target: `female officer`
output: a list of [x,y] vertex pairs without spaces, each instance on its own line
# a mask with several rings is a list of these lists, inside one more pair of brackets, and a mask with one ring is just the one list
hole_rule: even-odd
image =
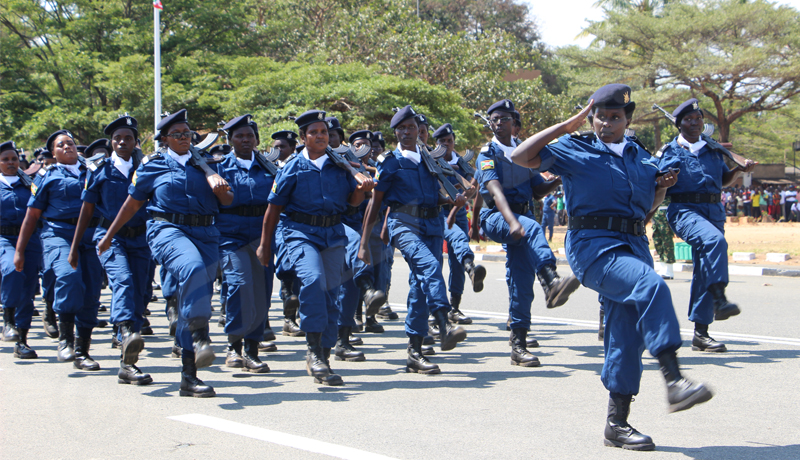
[[339,291],[346,239],[341,217],[348,204],[355,207],[364,200],[364,194],[373,188],[372,178],[359,175],[360,184],[345,170],[336,166],[326,155],[329,138],[324,111],[310,110],[295,119],[305,147],[300,153],[288,161],[275,181],[269,199],[269,206],[263,221],[263,229],[258,254],[263,265],[271,263],[273,234],[280,219],[280,232],[287,258],[286,265],[300,284],[300,327],[305,331],[308,350],[306,358],[307,372],[319,383],[327,385],[343,385],[342,378],[331,371],[329,360],[331,348],[336,344],[338,312],[336,295]]
[[[606,311],[605,360],[601,378],[610,395],[604,444],[634,450],[651,450],[655,448],[651,438],[638,432],[627,421],[632,396],[638,393],[642,371],[641,355],[645,347],[658,359],[667,385],[670,412],[684,410],[710,399],[713,393],[702,384],[694,384],[681,376],[676,353],[681,345],[680,329],[666,282],[654,271],[644,227],[644,219],[663,199],[667,188],[676,182],[676,172],[670,171],[658,177],[659,170],[646,150],[633,138],[626,138],[624,134],[636,105],[630,99],[631,89],[627,85],[611,84],[598,89],[591,97],[586,108],[569,120],[541,131],[524,142],[512,153],[511,158],[520,165],[548,171],[562,176],[570,219],[566,242],[569,264],[581,283],[601,294]],[[567,134],[578,130],[588,115],[594,135],[573,137]],[[603,193],[603,200],[597,199],[599,193]]]
[[235,197],[230,205],[222,206],[216,224],[220,232],[219,252],[227,291],[225,332],[228,336],[228,355],[226,361],[228,367],[240,368],[253,373],[267,373],[270,369],[266,363],[262,363],[258,357],[258,346],[263,337],[271,299],[273,276],[273,264],[261,265],[255,253],[260,242],[264,215],[268,204],[266,191],[272,188],[274,177],[266,167],[266,160],[256,149],[260,141],[257,125],[249,113],[233,119],[224,126],[233,149],[218,166],[219,173],[230,185]]
[[219,232],[213,225],[215,215],[218,211],[218,203],[229,206],[233,200],[233,195],[226,181],[216,174],[202,161],[196,161],[191,143],[192,131],[187,120],[186,109],[163,118],[157,127],[160,137],[166,140],[167,147],[145,158],[133,176],[128,196],[119,213],[97,246],[100,255],[109,249],[114,237],[137,213],[147,200],[151,218],[147,223],[147,240],[154,257],[176,281],[179,314],[176,337],[182,348],[181,356],[183,367],[179,394],[183,396],[210,397],[215,395],[214,389],[204,384],[196,375],[197,368],[210,367],[215,357],[210,344],[208,324],[211,313],[211,299],[218,258]]
[[37,353],[27,345],[27,335],[30,328],[33,310],[33,299],[38,282],[38,273],[42,255],[41,242],[37,231],[25,251],[25,263],[22,271],[15,271],[14,254],[20,229],[31,194],[30,183],[26,177],[20,177],[19,162],[19,154],[13,141],[0,143],[0,269],[2,273],[2,280],[0,286],[0,302],[3,306],[4,326],[3,341],[15,341],[13,356],[22,359],[37,359]]
[[442,197],[439,192],[440,185],[436,177],[430,174],[422,160],[417,144],[419,129],[416,113],[409,104],[395,113],[390,125],[394,130],[399,143],[398,149],[388,155],[378,168],[378,182],[366,212],[359,253],[359,257],[367,263],[371,261],[369,243],[373,226],[376,221],[384,198],[390,207],[388,226],[391,244],[401,251],[411,271],[405,330],[409,340],[406,371],[432,374],[441,372],[439,368],[422,355],[422,342],[428,331],[427,317],[431,311],[440,329],[441,350],[446,351],[452,349],[468,335],[461,326],[452,327],[447,319],[450,306],[442,273],[443,221],[440,215],[440,206],[444,204],[463,206],[467,199],[459,193],[455,203],[451,199]]
[[81,258],[79,266],[74,270],[67,260],[77,224],[81,206],[80,195],[85,183],[86,168],[78,162],[78,154],[72,133],[66,130],[60,130],[53,133],[46,142],[47,149],[53,153],[58,165],[47,169],[38,185],[33,186],[26,216],[21,229],[15,256],[15,265],[18,272],[24,270],[26,248],[40,218],[45,218],[45,224],[41,234],[44,256],[45,273],[50,272],[54,280],[54,310],[59,316],[59,330],[58,361],[74,361],[74,368],[86,370],[99,370],[100,366],[88,354],[91,341],[92,329],[98,325],[97,317],[102,278],[102,268],[92,243],[92,234],[100,219],[90,218],[88,225],[90,233],[84,236],[79,246]]
[[680,134],[663,149],[660,164],[661,169],[668,166],[680,168],[681,173],[677,183],[666,192],[671,201],[666,213],[669,224],[678,236],[692,246],[694,265],[689,308],[689,320],[696,324],[691,348],[696,351],[727,352],[726,346],[709,336],[708,327],[715,320],[724,320],[740,313],[739,306],[726,300],[725,291],[728,281],[728,264],[727,243],[724,236],[725,211],[720,199],[721,188],[731,185],[741,171],[750,172],[756,165],[749,159],[746,167],[738,166],[731,171],[724,162],[724,155],[701,139],[703,128],[703,113],[696,98],[691,98],[679,106],[673,113]]
[[[152,382],[150,375],[142,372],[135,364],[145,344],[140,332],[144,323],[145,299],[149,274],[151,254],[145,237],[147,216],[146,210],[142,208],[116,234],[111,241],[111,248],[100,256],[100,260],[107,274],[112,291],[111,322],[118,327],[117,336],[120,345],[121,355],[118,383],[144,385]],[[80,257],[80,246],[86,227],[96,210],[102,220],[93,234],[95,243],[101,240],[121,209],[132,177],[142,159],[132,157],[138,138],[138,124],[135,118],[123,115],[106,126],[103,132],[110,137],[112,153],[109,159],[104,157],[88,163],[87,183],[82,194],[83,204],[69,256],[69,262],[74,269],[78,266]]]

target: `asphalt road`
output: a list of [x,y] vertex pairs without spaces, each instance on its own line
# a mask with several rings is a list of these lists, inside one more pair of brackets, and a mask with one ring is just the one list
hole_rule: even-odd
[[[603,362],[602,344],[597,339],[597,294],[582,287],[564,307],[546,311],[540,286],[536,286],[533,333],[542,345],[534,351],[543,363],[539,369],[510,366],[505,322],[508,297],[503,263],[486,262],[488,273],[485,291],[465,294],[462,309],[474,317],[467,340],[451,352],[439,352],[431,359],[443,369],[441,375],[427,376],[404,373],[406,341],[402,321],[384,322],[386,334],[362,334],[367,361],[359,363],[332,362],[333,368],[344,377],[346,386],[334,388],[315,385],[304,369],[304,339],[278,336],[279,351],[263,357],[273,371],[259,376],[224,368],[222,328],[212,325],[212,337],[218,352],[215,367],[199,371],[199,377],[216,388],[217,397],[208,399],[178,397],[180,361],[169,357],[171,344],[161,301],[150,306],[156,336],[146,337],[147,345],[138,366],[153,375],[154,383],[143,387],[120,385],[116,380],[118,353],[110,347],[110,327],[96,332],[91,353],[103,370],[89,373],[56,361],[55,343],[43,335],[40,319],[35,318],[30,342],[41,358],[30,362],[13,359],[13,343],[0,342],[0,459],[168,458],[173,459],[266,458],[517,459],[610,459],[644,457],[651,459],[800,459],[800,365],[799,279],[780,277],[733,277],[727,294],[743,308],[740,316],[711,325],[711,335],[727,344],[731,351],[725,354],[693,353],[687,341],[678,354],[687,377],[708,383],[717,394],[709,403],[673,415],[666,412],[665,387],[655,360],[646,355],[642,389],[632,406],[631,424],[655,439],[657,452],[633,453],[602,446],[607,394],[598,378]],[[677,278],[669,282],[678,314],[688,340],[692,325],[685,319],[689,295],[689,273],[676,273]],[[396,258],[390,300],[403,318],[408,271],[402,259]],[[273,302],[272,327],[279,331],[280,304]],[[107,305],[111,296],[105,290],[102,302]]]

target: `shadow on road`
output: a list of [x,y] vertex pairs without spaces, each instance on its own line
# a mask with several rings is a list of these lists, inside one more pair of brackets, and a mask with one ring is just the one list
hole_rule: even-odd
[[781,446],[750,443],[754,445],[744,446],[710,446],[698,448],[685,448],[658,446],[656,451],[683,453],[686,457],[698,460],[724,460],[739,459],[746,460],[750,459],[759,460],[781,460],[796,459],[800,458],[800,444]]

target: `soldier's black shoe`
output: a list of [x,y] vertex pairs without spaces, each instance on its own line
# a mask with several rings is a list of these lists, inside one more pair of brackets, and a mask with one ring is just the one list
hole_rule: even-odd
[[725,295],[725,283],[718,283],[713,285],[709,286],[708,290],[712,295],[715,314],[714,319],[718,321],[725,320],[733,316],[740,314],[741,310],[737,305],[728,301]]
[[677,358],[675,352],[663,352],[657,358],[659,362],[661,370],[666,382],[668,393],[668,412],[675,412],[685,410],[690,408],[697,404],[706,402],[713,397],[713,392],[703,384],[697,384],[688,380],[681,375]]
[[126,364],[122,361],[120,361],[120,368],[118,372],[118,384],[146,385],[152,383],[153,379],[149,374],[144,373],[136,366],[132,364]]
[[212,387],[207,385],[196,376],[197,368],[195,364],[195,357],[193,352],[186,351],[182,356],[182,367],[180,388],[179,393],[180,396],[189,396],[202,398],[215,396],[216,393]]
[[245,339],[244,342],[243,368],[248,372],[255,373],[266,373],[270,372],[269,366],[261,361],[258,356],[259,346],[259,341],[252,339]]
[[351,332],[351,334],[349,340],[350,344],[355,346],[356,345],[360,346],[363,345],[363,341],[360,337],[356,336]]
[[[307,373],[314,378],[315,382],[324,385],[337,385],[336,380],[331,380],[331,373],[328,365],[325,359],[323,348],[321,344],[321,339],[322,333],[309,333],[306,334],[307,347],[306,364]],[[338,386],[342,384],[340,379]]]
[[274,341],[265,341],[259,343],[258,348],[260,351],[269,352],[274,352],[278,351],[278,347]]
[[171,357],[176,358],[181,358],[182,356],[182,348],[178,343],[176,337],[173,341],[173,343],[171,351]]
[[192,334],[193,342],[193,349],[195,356],[195,363],[197,368],[202,368],[210,366],[213,362],[215,358],[214,352],[211,346],[211,340],[209,336],[208,320],[205,318],[194,318],[189,320],[188,327]]
[[371,333],[381,333],[385,332],[384,326],[380,325],[374,316],[367,316],[366,322],[364,325],[364,332]]
[[15,326],[15,321],[14,317],[15,313],[15,308],[4,307],[3,312],[3,326],[2,340],[6,342],[15,342],[19,341],[19,334]]
[[[435,341],[441,340],[441,336],[439,328],[434,317],[429,317],[428,323],[429,325],[429,329],[428,333],[431,338]],[[432,344],[434,343],[429,343]]]
[[177,327],[178,318],[179,316],[177,304],[177,296],[174,295],[167,298],[167,313],[169,324],[169,336],[175,336]]
[[723,352],[727,352],[727,347],[722,343],[717,341],[710,336],[707,331],[707,326],[705,326],[705,331],[695,329],[692,341],[692,351],[700,351],[715,352],[719,353]]
[[98,323],[97,327],[99,328],[103,328],[107,327],[109,323],[105,320],[99,320]]
[[350,337],[351,327],[340,327],[338,333],[338,337],[336,346],[334,350],[335,359],[342,361],[351,361],[356,362],[365,361],[365,357],[364,353],[354,348],[349,341]]
[[397,313],[393,311],[388,303],[381,306],[376,316],[380,319],[385,320],[397,320],[399,317]]
[[327,381],[324,385],[335,386],[339,386],[344,384],[342,377],[334,372],[331,367],[330,362],[330,358],[332,350],[333,349],[329,348],[323,347],[323,356],[329,372],[329,376],[327,377]]
[[95,371],[100,370],[99,364],[93,360],[89,354],[89,350],[91,342],[92,328],[77,328],[77,333],[75,339],[75,357],[73,363],[74,368],[82,370]]
[[533,336],[529,335],[526,338],[526,344],[527,348],[537,348],[540,346],[538,341],[533,337]]
[[226,314],[224,314],[224,310],[223,310],[220,315],[217,324],[221,327],[225,327],[226,323]]
[[598,337],[599,341],[604,341],[604,329],[605,329],[604,325],[605,317],[604,310],[601,309],[599,312],[599,324]]
[[28,329],[18,329],[19,338],[14,347],[13,356],[20,359],[35,359],[39,357],[34,350],[28,346],[27,339]]
[[450,321],[456,324],[461,324],[465,325],[472,324],[472,319],[467,316],[460,311],[461,294],[451,293],[451,311],[447,314]]
[[463,327],[459,326],[452,326],[448,320],[447,313],[444,309],[440,309],[433,312],[440,332],[440,344],[442,352],[454,349],[457,343],[466,339],[467,333]]
[[107,307],[104,305],[100,305],[98,308],[98,312],[107,312]]
[[63,319],[59,324],[59,332],[60,330],[57,358],[59,362],[70,362],[75,359],[74,340],[75,342],[74,329],[74,323]]
[[59,334],[58,324],[55,313],[52,306],[52,302],[45,301],[45,313],[42,317],[43,326],[46,335],[51,338],[57,338]]
[[435,341],[434,337],[430,335],[426,335],[423,339],[423,345],[435,345]]
[[155,335],[151,326],[143,326],[140,331],[140,335],[144,336],[153,335]]
[[225,363],[226,367],[233,368],[244,368],[244,360],[242,356],[241,357],[243,344],[240,338],[239,340],[229,343],[227,350],[227,354]]
[[425,356],[432,356],[436,354],[435,351],[434,346],[430,345],[424,345],[424,343],[421,347],[421,354]]
[[470,279],[472,283],[474,292],[481,292],[484,286],[484,281],[486,274],[486,270],[484,266],[480,265],[474,265],[473,260],[465,260],[464,263],[464,268]]
[[624,449],[640,451],[648,451],[656,449],[651,437],[650,437],[639,432],[628,423],[627,419],[629,414],[632,395],[615,395],[609,398],[609,403],[607,421],[604,432],[604,445],[611,447],[620,447]]
[[537,367],[541,365],[539,359],[527,350],[526,343],[527,330],[523,328],[513,329],[511,332],[510,340],[512,344],[511,359],[511,364],[524,367]]
[[274,332],[271,328],[267,328],[264,333],[263,336],[262,340],[265,342],[273,342],[277,340],[277,338]]
[[577,290],[580,285],[580,283],[573,273],[565,278],[560,278],[554,265],[545,265],[538,273],[539,279],[546,296],[546,307],[550,309],[562,306],[568,301],[569,296]]
[[41,316],[41,315],[40,311],[36,308],[34,308],[32,312],[32,317],[37,317]]
[[368,289],[364,291],[363,299],[366,309],[365,314],[368,318],[373,317],[378,313],[382,305],[386,304],[386,297],[384,291],[372,289]]
[[436,374],[440,373],[440,369],[437,364],[432,363],[423,355],[422,348],[422,337],[417,335],[409,337],[408,354],[407,359],[406,372],[411,372],[425,374]]
[[122,336],[120,347],[122,354],[122,361],[126,364],[135,364],[138,360],[139,354],[144,348],[145,343],[144,340],[139,333],[133,331],[133,321],[125,321],[119,324],[119,328]]
[[285,318],[295,318],[297,311],[299,308],[299,297],[293,293],[293,281],[287,281],[289,282],[281,281],[280,295],[283,300],[283,312]]
[[282,335],[287,336],[298,337],[302,337],[306,335],[304,331],[301,330],[299,325],[295,321],[293,318],[284,318],[284,323],[282,331]]

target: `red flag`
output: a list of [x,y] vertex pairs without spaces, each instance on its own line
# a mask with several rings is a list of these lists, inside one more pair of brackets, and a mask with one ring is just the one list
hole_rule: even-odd
[[160,10],[163,10],[163,6],[160,0],[155,0],[153,3],[153,7]]

